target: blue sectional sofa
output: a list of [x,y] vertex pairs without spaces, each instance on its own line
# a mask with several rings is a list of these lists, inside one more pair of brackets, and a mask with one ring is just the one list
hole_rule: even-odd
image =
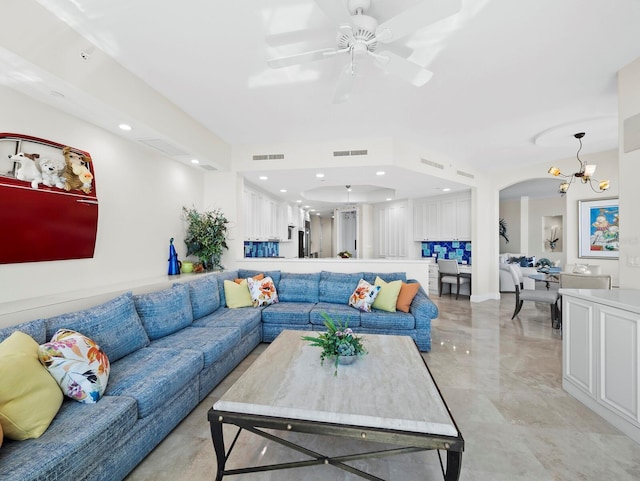
[[263,308],[227,309],[223,281],[252,276],[257,272],[239,270],[205,275],[182,276],[178,283],[158,291],[134,295],[129,291],[102,304],[84,310],[26,322],[0,330],[0,342],[18,330],[30,335],[39,344],[44,344],[60,328],[76,330],[98,343],[110,359],[111,369],[108,385],[102,398],[96,404],[83,404],[70,399],[65,400],[53,421],[41,437],[22,441],[5,440],[0,450],[0,481],[121,480],[241,361],[262,341],[270,342],[284,329],[323,330],[321,312],[347,321],[354,331],[366,333],[410,335],[423,352],[431,349],[431,319],[437,317],[438,310],[421,287],[412,303],[409,313],[375,311],[363,314],[347,305],[348,298],[361,277],[373,283],[377,275],[387,282],[404,278],[404,274],[365,273],[345,274],[326,272],[303,274],[267,272],[276,285],[280,302]]

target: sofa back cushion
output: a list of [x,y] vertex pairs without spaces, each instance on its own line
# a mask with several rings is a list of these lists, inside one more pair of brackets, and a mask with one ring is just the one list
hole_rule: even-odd
[[212,275],[204,275],[197,279],[186,283],[189,289],[189,293],[193,315],[193,319],[199,319],[208,315],[216,311],[220,306],[220,294],[218,288],[218,281],[216,276]]
[[362,272],[350,274],[323,271],[320,273],[319,290],[319,302],[326,302],[346,305],[349,301],[351,295],[357,286],[359,281],[363,276]]
[[184,284],[176,284],[170,288],[159,291],[133,296],[136,309],[149,338],[153,340],[161,338],[178,331],[190,325],[193,321],[193,317],[188,286]]
[[281,278],[281,271],[279,270],[264,271],[243,269],[238,269],[238,278],[245,279],[249,277],[253,277],[259,274],[264,274],[265,277],[271,277],[275,286],[277,287]]
[[403,282],[407,281],[405,272],[376,273],[374,272],[363,272],[363,279],[364,279],[371,284],[375,284],[376,277],[378,277],[387,283],[399,280]]
[[296,273],[282,273],[280,281],[277,287],[278,295],[280,302],[302,302],[317,303],[319,299],[319,290],[320,272],[314,273],[306,273],[302,274]]
[[76,331],[90,338],[102,348],[112,363],[132,352],[147,346],[150,342],[134,305],[132,293],[128,292],[103,304],[84,310],[53,317],[45,320],[47,336],[48,340],[60,329],[68,329]]
[[45,323],[43,319],[26,322],[16,325],[7,327],[0,329],[0,342],[9,337],[14,331],[19,331],[29,335],[31,337],[39,344],[44,344],[47,340]]

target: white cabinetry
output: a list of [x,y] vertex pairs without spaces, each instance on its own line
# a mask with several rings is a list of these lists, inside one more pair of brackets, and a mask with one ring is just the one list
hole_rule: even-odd
[[414,200],[413,218],[414,222],[414,241],[430,241],[471,240],[471,206],[470,193]]
[[563,321],[563,388],[568,392],[621,430],[640,444],[640,291],[623,289],[605,290],[584,290],[562,289]]
[[408,227],[407,216],[407,204],[404,203],[386,206],[376,206],[378,221],[378,257],[385,258],[390,258],[407,257],[408,248],[407,243],[407,231]]
[[243,202],[244,210],[245,228],[244,235],[244,239],[254,241],[279,240],[287,240],[288,237],[287,228],[289,217],[286,203],[280,202],[261,193],[249,189],[245,189]]

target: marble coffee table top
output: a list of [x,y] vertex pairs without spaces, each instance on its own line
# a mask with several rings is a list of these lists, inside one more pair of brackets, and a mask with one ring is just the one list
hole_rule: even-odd
[[406,336],[362,335],[368,353],[350,365],[340,365],[336,378],[333,363],[328,361],[320,365],[320,349],[300,339],[304,335],[317,336],[319,332],[283,331],[221,398],[214,405],[215,410],[238,413],[341,424],[352,426],[372,427],[427,434],[457,436],[458,431],[412,339]]

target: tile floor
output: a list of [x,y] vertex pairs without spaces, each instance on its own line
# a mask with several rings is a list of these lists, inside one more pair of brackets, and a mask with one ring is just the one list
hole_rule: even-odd
[[[462,458],[461,481],[628,481],[640,479],[640,446],[563,391],[561,385],[561,360],[562,344],[559,333],[551,328],[548,307],[526,303],[518,318],[511,322],[514,300],[513,294],[503,294],[502,300],[470,304],[468,299],[433,298],[440,308],[440,317],[432,323],[433,350],[424,356],[465,438],[466,448]],[[206,413],[213,403],[253,361],[266,345],[261,345],[244,361],[127,477],[127,481],[210,481],[214,479],[215,460]],[[442,479],[436,453],[428,452],[360,463],[356,466],[385,479],[402,481]],[[316,481],[354,481],[363,479],[330,466],[224,477],[227,481]],[[290,451],[243,432],[228,465],[229,469],[251,461],[269,462],[290,460]],[[297,435],[309,447],[325,453],[345,448],[345,441]],[[358,449],[350,441],[346,448]]]

